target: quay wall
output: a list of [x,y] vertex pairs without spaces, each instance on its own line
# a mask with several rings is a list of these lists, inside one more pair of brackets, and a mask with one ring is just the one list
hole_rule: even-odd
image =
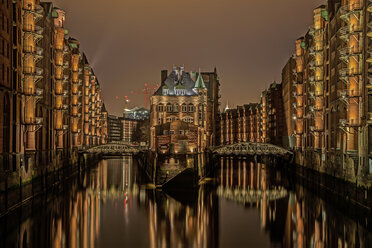
[[358,159],[347,154],[329,153],[326,155],[322,155],[321,151],[295,151],[292,164],[290,167],[296,174],[299,180],[308,187],[312,188],[326,196],[328,195],[336,198],[345,200],[349,202],[354,206],[358,206],[368,211],[370,211],[372,207],[372,192],[370,175],[361,171],[365,167],[360,165]]
[[[59,186],[60,183],[70,178],[77,173],[84,171],[87,167],[95,164],[99,161],[100,155],[80,153],[76,148],[75,150],[58,150],[49,154],[37,152],[25,155],[20,158],[14,158],[17,165],[15,170],[12,170],[12,160],[0,158],[1,163],[5,162],[10,164],[10,169],[2,172],[0,175],[0,217],[4,216],[31,200],[35,197],[47,191]],[[2,164],[0,164],[1,169]]]

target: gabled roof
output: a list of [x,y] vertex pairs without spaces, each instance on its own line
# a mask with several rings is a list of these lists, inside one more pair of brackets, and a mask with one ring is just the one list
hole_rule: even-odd
[[174,88],[177,89],[186,89],[184,85],[180,84],[179,84]]

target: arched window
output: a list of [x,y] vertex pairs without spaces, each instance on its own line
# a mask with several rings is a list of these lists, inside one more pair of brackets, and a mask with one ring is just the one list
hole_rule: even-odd
[[163,112],[164,111],[163,106],[163,104],[159,104],[158,107],[158,112]]
[[182,104],[182,112],[187,112],[187,105],[186,104]]
[[189,104],[188,108],[188,112],[194,112],[194,105],[193,104]]
[[174,104],[173,108],[173,112],[179,112],[179,105],[178,104]]
[[167,112],[172,112],[172,104],[168,103],[167,106]]

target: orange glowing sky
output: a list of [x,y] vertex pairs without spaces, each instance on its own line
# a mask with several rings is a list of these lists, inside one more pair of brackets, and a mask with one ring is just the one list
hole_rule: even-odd
[[69,30],[69,34],[80,41],[82,50],[86,53],[102,86],[104,101],[110,114],[122,115],[123,101],[116,100],[116,95],[122,98],[128,94],[132,105],[144,105],[144,96],[130,94],[132,90],[138,90],[147,82],[159,82],[161,69],[171,69],[173,65],[185,65],[186,70],[197,70],[199,66],[204,71],[212,71],[216,65],[221,82],[222,106],[229,100],[229,106],[257,101],[262,90],[275,80],[280,82],[282,69],[289,57],[293,54],[295,41],[299,37],[305,34],[312,21],[312,10],[325,2],[325,0],[156,0],[53,0],[54,5],[67,11],[66,26]]

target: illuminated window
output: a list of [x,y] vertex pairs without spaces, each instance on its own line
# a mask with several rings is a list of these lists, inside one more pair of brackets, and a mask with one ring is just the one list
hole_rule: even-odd
[[174,104],[173,109],[174,112],[179,112],[179,105],[178,104]]
[[172,112],[172,105],[168,103],[167,106],[167,112]]
[[183,118],[183,121],[189,123],[193,123],[194,122],[194,118],[190,117],[187,117]]
[[161,103],[158,107],[158,112],[163,112],[163,105]]
[[194,105],[190,104],[189,103],[188,112],[194,112]]

